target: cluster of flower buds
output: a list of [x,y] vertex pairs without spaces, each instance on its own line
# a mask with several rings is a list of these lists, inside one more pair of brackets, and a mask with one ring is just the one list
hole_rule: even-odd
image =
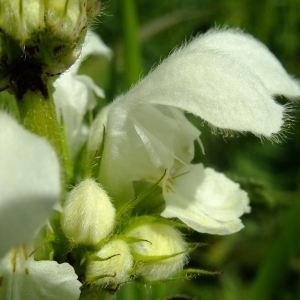
[[41,92],[46,99],[48,95],[47,84],[50,77],[60,74],[69,68],[76,60],[80,54],[87,28],[95,16],[100,12],[101,4],[100,0],[49,0],[43,1],[17,0],[11,1],[0,1],[0,90],[10,87],[18,99],[22,99],[24,94],[28,91]]
[[78,247],[85,248],[84,254],[80,258],[86,284],[98,285],[111,290],[116,290],[124,283],[137,279],[148,282],[160,281],[171,278],[183,268],[187,260],[188,247],[180,232],[161,218],[145,216],[134,217],[130,222],[122,222],[122,218],[116,217],[116,211],[108,195],[98,183],[89,178],[84,180],[70,192],[63,209],[62,220],[62,228],[74,250]]

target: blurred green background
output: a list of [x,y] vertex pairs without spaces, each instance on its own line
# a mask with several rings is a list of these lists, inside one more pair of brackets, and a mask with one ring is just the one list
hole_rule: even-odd
[[[228,236],[216,236],[187,232],[187,238],[195,242],[210,242],[209,246],[198,249],[192,253],[189,267],[223,271],[222,275],[212,277],[206,276],[199,277],[192,280],[167,283],[157,286],[147,286],[135,283],[127,284],[115,295],[106,295],[107,299],[145,300],[164,299],[189,299],[209,300],[213,299],[236,300],[240,299],[253,300],[291,300],[300,299],[300,263],[299,259],[300,245],[299,231],[300,225],[300,105],[294,100],[293,124],[280,145],[261,140],[251,135],[230,137],[212,134],[209,128],[201,120],[190,117],[192,122],[201,128],[202,133],[201,138],[206,151],[205,155],[198,151],[195,160],[224,173],[241,184],[251,197],[252,213],[243,217],[245,229],[236,234]],[[114,54],[111,61],[89,59],[84,63],[82,71],[89,73],[101,87],[105,88],[107,99],[99,101],[99,107],[112,100],[119,94],[125,91],[154,66],[166,57],[175,48],[191,38],[215,26],[240,27],[266,44],[279,59],[290,74],[300,78],[300,0],[294,0],[165,0],[112,0],[103,2],[102,14],[92,27],[112,50]],[[285,98],[277,98],[282,103],[288,103]],[[182,298],[175,297],[181,294]]]

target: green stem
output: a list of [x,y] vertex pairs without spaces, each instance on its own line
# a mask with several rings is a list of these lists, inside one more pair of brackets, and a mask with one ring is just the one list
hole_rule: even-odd
[[121,7],[122,19],[124,35],[125,57],[125,64],[127,81],[128,87],[137,82],[140,78],[143,70],[142,63],[142,59],[140,46],[138,38],[138,22],[136,9],[136,5],[134,0],[121,0]]
[[60,130],[55,111],[55,107],[52,96],[49,97],[49,99],[44,99],[43,95],[39,92],[34,92],[28,91],[18,103],[20,114],[21,122],[26,129],[38,135],[45,137],[55,149],[58,155],[62,154],[62,150],[60,138]]
[[248,300],[269,300],[273,299],[274,295],[285,276],[289,265],[290,260],[296,251],[299,244],[299,226],[300,204],[300,199],[296,199],[295,203],[289,209],[285,216],[278,238],[272,246],[257,275],[249,294]]
[[69,154],[68,148],[66,143],[65,134],[63,128],[59,125],[56,114],[55,107],[52,95],[53,93],[53,87],[49,86],[49,98],[45,100],[41,92],[37,92],[27,91],[24,95],[22,99],[17,101],[19,109],[21,122],[25,128],[33,133],[46,138],[55,150],[60,160],[68,179],[72,176],[73,168]]

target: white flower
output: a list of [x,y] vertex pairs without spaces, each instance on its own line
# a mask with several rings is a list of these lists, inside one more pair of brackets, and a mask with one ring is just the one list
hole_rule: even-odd
[[280,94],[291,97],[300,96],[299,84],[288,75],[275,57],[258,41],[239,30],[214,30],[197,38],[174,53],[126,94],[114,101],[109,108],[105,128],[106,136],[99,177],[103,186],[115,201],[128,201],[134,197],[132,182],[136,180],[155,182],[168,170],[162,183],[166,206],[163,217],[177,217],[196,230],[216,234],[228,234],[243,228],[239,217],[245,212],[249,212],[247,195],[235,184],[223,175],[202,167],[190,165],[194,152],[194,141],[199,138],[200,133],[186,118],[183,112],[189,112],[208,122],[211,126],[226,130],[246,132],[272,139],[282,130],[284,123],[285,107],[275,102],[273,95]]
[[32,250],[24,246],[22,247],[12,249],[0,262],[0,299],[11,300],[31,300],[35,299],[52,300],[62,299],[67,300],[78,300],[80,293],[80,288],[81,284],[78,280],[73,268],[67,263],[59,264],[54,261],[35,261],[33,257]]
[[53,207],[58,200],[60,195],[60,167],[55,152],[45,139],[37,136],[27,131],[21,126],[11,117],[0,111],[0,126],[1,130],[0,139],[0,224],[0,257],[12,247],[23,243],[33,236],[41,226],[43,226]]
[[83,47],[81,56],[71,68],[59,77],[54,83],[55,91],[53,95],[56,107],[58,119],[60,120],[62,114],[69,150],[72,158],[74,158],[85,141],[88,134],[88,128],[83,123],[83,119],[87,111],[91,110],[97,105],[95,94],[100,97],[104,98],[104,93],[102,89],[98,87],[90,77],[86,75],[81,75],[77,74],[80,65],[85,58],[89,55],[103,55],[109,57],[111,56],[111,51],[101,40],[97,35],[89,31],[86,36],[85,42]]

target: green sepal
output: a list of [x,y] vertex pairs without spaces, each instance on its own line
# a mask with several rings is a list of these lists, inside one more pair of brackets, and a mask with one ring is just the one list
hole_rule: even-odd
[[139,194],[138,193],[137,197],[131,200],[122,207],[121,208],[118,212],[116,218],[117,222],[126,212],[128,215],[128,211],[131,210],[139,204],[144,200],[146,200],[146,198],[150,198],[152,196],[158,196],[156,195],[161,193],[161,191],[159,185],[159,184],[162,180],[166,174],[166,169],[165,171],[161,178],[159,178],[159,180],[148,188]]
[[34,256],[35,260],[53,260],[54,254],[54,249],[52,243],[55,239],[55,235],[54,232],[52,232],[48,226],[44,226],[39,232],[36,238],[35,239],[34,252]]
[[[202,244],[196,244],[192,246],[194,247],[189,248],[186,250],[175,253],[169,255],[165,255],[153,256],[144,255],[134,252],[132,254],[135,260],[138,261],[143,261],[145,265],[146,264],[150,264],[162,261],[163,260],[178,256],[179,255],[189,253],[193,251],[202,246],[204,245]],[[152,242],[145,240],[140,240],[135,242],[146,241],[150,243]]]
[[106,134],[105,125],[104,127],[103,134],[102,138],[101,143],[95,153],[92,154],[88,153],[87,154],[88,160],[89,160],[85,165],[84,175],[84,179],[87,178],[93,178],[97,179],[99,172],[101,164],[101,161],[103,154],[104,147],[106,139]]
[[141,261],[145,264],[150,264],[162,261],[170,258],[175,257],[182,254],[184,254],[189,251],[188,250],[184,251],[183,251],[175,253],[169,255],[165,255],[153,256],[144,255],[134,252],[132,252],[132,255],[136,261]]
[[65,172],[66,177],[65,180],[68,184],[73,177],[74,173],[74,168],[70,155],[69,149],[66,138],[66,134],[65,129],[63,116],[61,113],[59,125],[60,134],[61,146],[61,150],[63,154],[63,160],[64,158],[63,164]]
[[185,279],[192,279],[197,277],[201,275],[207,275],[212,276],[221,275],[222,273],[222,271],[210,271],[201,269],[187,268],[189,269],[184,269],[178,273],[180,274],[180,275],[185,277]]
[[181,271],[174,277],[158,280],[154,281],[146,280],[145,278],[141,277],[138,278],[138,281],[142,282],[142,283],[154,285],[157,284],[161,284],[174,281],[183,280],[189,280],[197,278],[197,277],[202,275],[215,276],[222,274],[222,272],[218,271],[210,271],[198,269],[194,269],[190,268],[191,269],[185,269]]
[[0,111],[3,111],[7,113],[15,118],[19,121],[20,121],[20,116],[19,111],[15,97],[7,92],[8,91],[2,91],[0,94]]
[[186,228],[188,229],[189,227],[185,224],[158,216],[153,216],[143,215],[145,216],[140,216],[133,218],[128,222],[126,227],[124,230],[124,234],[140,226],[156,223],[168,225],[173,227]]

